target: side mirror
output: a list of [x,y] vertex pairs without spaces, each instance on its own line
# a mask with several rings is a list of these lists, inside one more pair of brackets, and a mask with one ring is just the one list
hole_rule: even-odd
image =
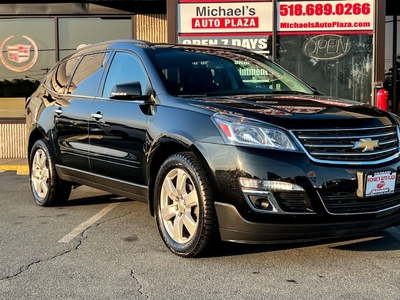
[[317,88],[313,86],[311,86],[311,87],[313,91],[316,95],[323,95],[323,93],[319,92]]
[[131,81],[133,82],[129,82],[118,84],[116,84],[113,88],[110,94],[110,99],[125,100],[147,100],[152,96],[150,95],[142,95],[140,82],[136,81]]

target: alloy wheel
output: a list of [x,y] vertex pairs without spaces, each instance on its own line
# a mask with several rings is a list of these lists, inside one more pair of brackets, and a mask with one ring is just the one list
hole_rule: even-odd
[[45,198],[48,192],[49,188],[49,172],[47,158],[46,153],[42,149],[38,149],[34,155],[32,163],[31,174],[31,178],[32,184],[31,182],[33,188],[39,197]]
[[198,227],[198,218],[199,202],[198,195],[193,182],[188,173],[181,169],[175,168],[170,171],[165,177],[162,186],[160,198],[160,209],[162,221],[170,237],[176,242],[180,244],[189,242],[195,234]]

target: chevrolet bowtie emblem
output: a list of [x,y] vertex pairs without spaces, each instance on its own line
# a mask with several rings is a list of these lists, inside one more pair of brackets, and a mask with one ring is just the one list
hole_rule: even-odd
[[372,151],[377,147],[379,146],[379,141],[377,140],[372,140],[369,138],[365,139],[360,139],[359,141],[355,142],[354,141],[354,145],[352,149],[362,149],[362,152],[371,151]]

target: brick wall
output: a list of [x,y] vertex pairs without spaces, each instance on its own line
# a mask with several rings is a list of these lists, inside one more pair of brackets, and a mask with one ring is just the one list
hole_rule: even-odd
[[134,15],[134,35],[136,39],[145,40],[152,42],[167,42],[167,18],[166,14],[151,14],[147,15]]

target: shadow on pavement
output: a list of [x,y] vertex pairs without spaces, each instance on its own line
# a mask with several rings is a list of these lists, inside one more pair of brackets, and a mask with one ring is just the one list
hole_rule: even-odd
[[373,252],[378,251],[393,251],[400,250],[400,241],[393,236],[386,230],[383,230],[371,235],[353,237],[351,238],[331,239],[309,242],[302,242],[279,244],[243,244],[227,242],[220,242],[212,249],[206,253],[203,257],[215,257],[234,256],[268,252],[287,250],[310,247],[321,246],[327,246],[332,249],[348,251]]

